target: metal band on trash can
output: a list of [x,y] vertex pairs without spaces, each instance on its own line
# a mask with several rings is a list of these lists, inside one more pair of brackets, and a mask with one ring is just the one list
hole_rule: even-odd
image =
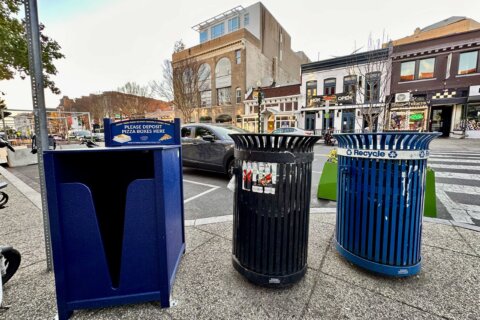
[[337,155],[342,156],[360,158],[378,159],[395,160],[423,160],[429,157],[429,150],[379,150],[365,149],[343,148],[338,148]]

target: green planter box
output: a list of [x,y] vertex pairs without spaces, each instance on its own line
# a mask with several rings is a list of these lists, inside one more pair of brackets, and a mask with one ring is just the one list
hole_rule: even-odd
[[[317,193],[317,198],[320,199],[335,201],[337,200],[336,196],[337,186],[337,175],[338,167],[337,163],[326,162],[322,171],[318,186]],[[427,168],[426,181],[424,205],[424,216],[429,217],[436,217],[437,215],[436,201],[435,182],[435,173],[431,168]]]
[[329,200],[336,201],[337,183],[337,175],[338,167],[337,163],[326,162],[322,171],[317,191],[317,198]]

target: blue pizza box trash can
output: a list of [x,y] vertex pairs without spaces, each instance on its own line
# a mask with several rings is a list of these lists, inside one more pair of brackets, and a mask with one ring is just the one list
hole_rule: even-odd
[[105,121],[105,131],[108,138],[107,147],[57,150],[45,151],[44,155],[57,303],[59,320],[67,320],[75,310],[96,308],[151,301],[158,301],[162,307],[170,307],[170,295],[177,270],[185,249],[180,131],[178,118],[174,123],[148,119],[115,122]]
[[424,204],[425,181],[430,142],[440,133],[390,133],[348,134],[336,134],[338,146],[337,214],[335,236],[336,247],[339,253],[353,264],[379,274],[390,276],[404,277],[416,274],[421,270],[421,248],[422,216]]

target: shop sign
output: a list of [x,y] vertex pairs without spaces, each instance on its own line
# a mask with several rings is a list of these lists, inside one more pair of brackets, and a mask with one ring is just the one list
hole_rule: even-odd
[[338,94],[337,97],[337,103],[345,105],[354,104],[354,95],[351,93],[346,93],[342,94]]
[[424,119],[424,114],[422,113],[418,113],[410,115],[410,119],[416,121]]
[[370,150],[347,148],[338,148],[337,155],[342,156],[362,158],[375,159],[403,160],[418,159],[427,159],[429,155],[429,150]]
[[312,96],[312,98],[310,100],[310,104],[315,104],[323,106],[326,105],[326,104],[328,100],[329,105],[337,104],[337,95],[322,95],[320,96]]
[[419,109],[428,108],[428,104],[424,101],[418,101],[416,102],[397,103],[392,103],[391,106],[392,109]]
[[180,144],[179,131],[180,124],[179,119],[175,119],[175,122],[169,122],[153,119],[146,119],[128,120],[116,122],[112,122],[111,119],[104,119],[105,141],[106,146],[109,147],[135,145],[167,145]]

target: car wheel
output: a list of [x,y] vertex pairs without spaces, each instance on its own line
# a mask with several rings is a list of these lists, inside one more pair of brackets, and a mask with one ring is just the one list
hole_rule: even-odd
[[227,169],[227,175],[230,180],[233,175],[234,166],[235,162],[234,159],[232,159],[228,162]]

